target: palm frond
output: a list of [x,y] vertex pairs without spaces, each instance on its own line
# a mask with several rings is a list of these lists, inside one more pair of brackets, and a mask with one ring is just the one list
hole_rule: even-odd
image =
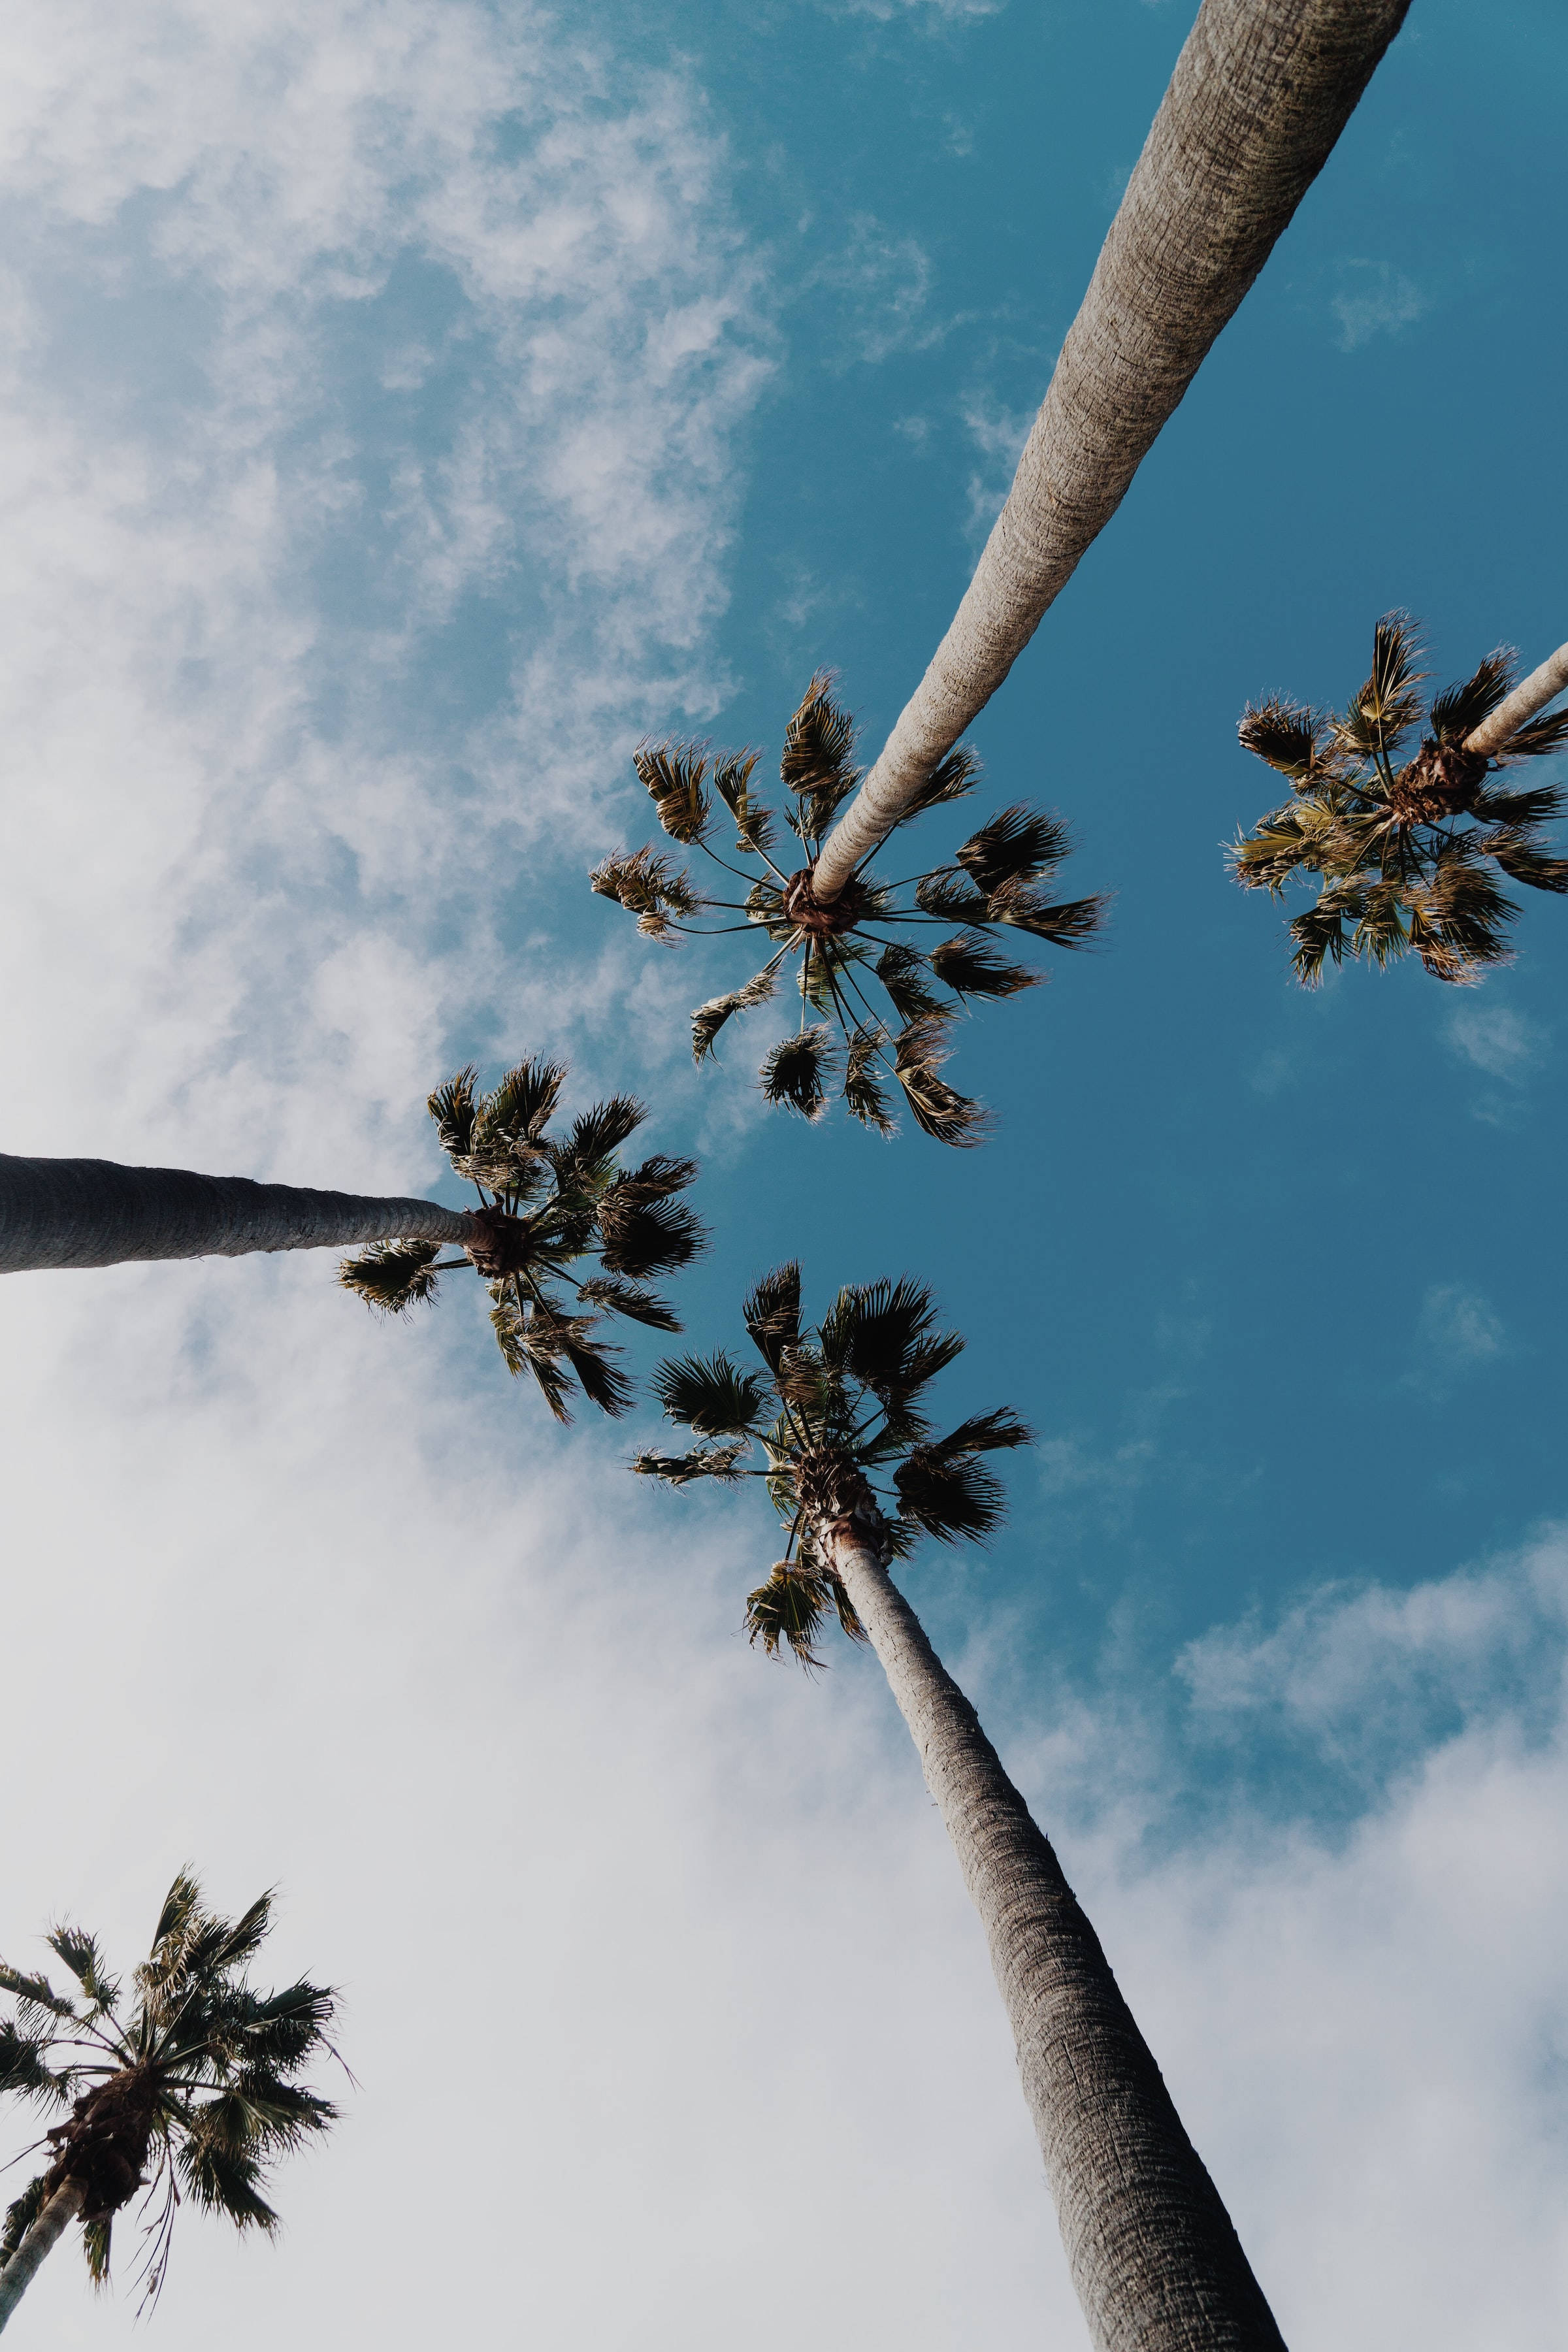
[[1568,709],[1532,719],[1511,736],[1497,756],[1510,762],[1519,757],[1538,756],[1556,751],[1568,744]]
[[513,1378],[528,1372],[533,1379],[554,1419],[565,1424],[573,1419],[566,1401],[570,1386],[560,1361],[562,1348],[558,1325],[552,1321],[538,1328],[523,1316],[510,1282],[491,1285],[491,1326],[502,1358]]
[[747,1596],[746,1612],[747,1640],[753,1646],[760,1643],[768,1657],[778,1659],[784,1645],[806,1670],[820,1669],[825,1663],[814,1648],[825,1616],[834,1599],[826,1577],[782,1562],[775,1565],[767,1581]]
[[644,1449],[633,1458],[632,1471],[679,1488],[699,1478],[713,1478],[724,1483],[736,1483],[742,1474],[738,1466],[752,1448],[749,1437],[727,1444],[701,1446],[683,1455],[670,1456]]
[[831,699],[831,673],[822,672],[813,677],[802,702],[786,727],[780,774],[786,788],[797,796],[798,811],[789,818],[792,827],[808,840],[821,837],[839,805],[858,785],[860,775],[851,763],[856,731],[851,717]]
[[721,1349],[707,1359],[695,1355],[664,1361],[655,1373],[651,1386],[668,1419],[693,1429],[700,1436],[721,1437],[752,1433],[768,1398],[767,1384],[759,1376],[742,1370]]
[[750,787],[757,755],[749,751],[738,755],[725,754],[715,760],[711,782],[736,823],[736,848],[766,858],[773,847],[773,817],[772,812],[752,799]]
[[930,965],[938,981],[959,995],[1005,998],[1038,984],[1045,976],[998,956],[983,932],[966,931],[939,944],[931,953]]
[[762,971],[739,989],[708,1001],[694,1010],[691,1015],[693,1059],[698,1065],[713,1053],[714,1041],[722,1026],[736,1013],[768,1002],[776,994],[776,983],[771,971]]
[[1003,809],[958,849],[955,858],[983,894],[989,898],[1008,882],[1029,881],[1062,862],[1070,852],[1070,836],[1064,822],[1020,803]]
[[1337,741],[1368,758],[1394,759],[1400,741],[1420,716],[1420,698],[1415,689],[1422,675],[1415,667],[1420,654],[1414,624],[1406,614],[1395,613],[1385,615],[1375,625],[1373,667],[1370,676],[1343,715],[1331,722]]
[[775,1376],[781,1370],[786,1355],[800,1346],[801,1291],[801,1270],[798,1261],[789,1261],[763,1276],[743,1302],[742,1312],[745,1328],[763,1358]]
[[621,1352],[590,1337],[581,1318],[564,1318],[561,1351],[587,1399],[609,1417],[619,1417],[628,1411],[636,1396],[633,1385],[613,1360]]
[[900,1023],[905,1025],[928,1015],[952,1011],[946,1000],[933,992],[921,976],[930,972],[929,959],[921,952],[900,942],[888,945],[872,969],[887,992]]
[[634,853],[606,858],[589,873],[592,890],[611,898],[639,919],[639,929],[651,924],[647,936],[663,937],[672,916],[688,917],[697,911],[697,898],[688,874],[676,866],[668,854],[646,845]]
[[1550,786],[1516,791],[1487,785],[1476,793],[1471,809],[1479,821],[1516,825],[1533,825],[1555,820],[1564,814],[1565,800],[1561,787]]
[[703,747],[693,743],[641,744],[633,754],[637,773],[652,798],[664,832],[686,846],[701,842],[709,825],[710,805],[705,787],[709,761]]
[[893,1483],[899,1496],[899,1515],[946,1544],[963,1538],[983,1542],[995,1530],[1005,1514],[1005,1492],[999,1481],[970,1454],[954,1456],[939,1454],[931,1447],[915,1447],[894,1473]]
[[47,1979],[40,1973],[19,1971],[0,1960],[0,1990],[11,1993],[19,2002],[18,2021],[25,2028],[37,2019],[47,2017],[75,2020],[79,2014],[75,2005],[68,1997],[57,1993]]
[[842,1091],[844,1100],[852,1116],[888,1137],[896,1132],[896,1120],[877,1064],[888,1034],[880,1024],[858,1025],[848,1038]]
[[441,1147],[454,1160],[464,1157],[471,1148],[476,1106],[477,1068],[469,1064],[429,1095],[426,1108],[437,1126]]
[[690,1262],[707,1245],[706,1229],[691,1209],[668,1196],[689,1182],[696,1173],[694,1163],[658,1160],[610,1183],[596,1204],[595,1218],[602,1243],[601,1258],[605,1271],[637,1280],[676,1270]]
[[1501,870],[1514,881],[1553,893],[1568,892],[1568,861],[1547,855],[1538,842],[1510,827],[1507,838],[1489,841],[1488,849]]
[[581,1286],[580,1297],[585,1302],[653,1328],[673,1333],[682,1327],[668,1303],[642,1286],[607,1276],[593,1276]]
[[558,1172],[597,1175],[616,1150],[648,1117],[647,1107],[632,1097],[616,1096],[593,1107],[575,1119],[563,1144],[557,1146],[552,1155]]
[[402,1314],[416,1303],[432,1304],[437,1292],[439,1276],[432,1270],[442,1244],[419,1241],[374,1243],[357,1255],[340,1261],[336,1279],[341,1286],[361,1298],[373,1310],[390,1315]]
[[983,923],[990,919],[990,899],[976,889],[960,867],[952,866],[934,869],[919,879],[914,891],[915,902],[922,912],[966,924]]
[[187,2194],[199,2210],[224,2216],[241,2231],[254,2227],[269,2235],[279,2227],[279,2216],[259,2193],[262,2168],[255,2158],[201,2134],[199,2128],[182,2139],[175,2160]]
[[1259,705],[1247,704],[1237,729],[1241,746],[1297,782],[1305,783],[1315,777],[1320,768],[1321,745],[1329,725],[1323,717],[1311,708],[1274,696]]
[[935,1337],[936,1308],[930,1286],[908,1277],[842,1287],[818,1328],[823,1360],[830,1368],[844,1371],[879,1395],[909,1388],[921,1349]]
[[50,2105],[62,2104],[68,2096],[67,2084],[45,2062],[45,2053],[50,2045],[48,2036],[25,2034],[12,2020],[0,2021],[0,2095],[12,2095]]
[[1463,745],[1465,740],[1505,698],[1511,686],[1516,656],[1511,648],[1499,647],[1486,656],[1468,680],[1446,689],[1433,699],[1429,715],[1429,726],[1439,745]]
[[962,745],[947,754],[901,812],[899,821],[900,824],[933,807],[956,801],[973,793],[982,768],[977,755]]
[[947,1459],[963,1454],[1014,1448],[1034,1443],[1034,1432],[1007,1406],[967,1419],[945,1437],[930,1444],[924,1451],[934,1459]]
[[112,2010],[119,1996],[119,1983],[107,1972],[96,1937],[65,1924],[58,1924],[46,1933],[45,1941],[74,1976],[96,2009]]
[[988,1123],[986,1114],[978,1103],[955,1092],[939,1075],[949,1050],[946,1021],[933,1016],[908,1024],[896,1040],[895,1074],[918,1124],[932,1139],[957,1148],[972,1148],[983,1139]]
[[1043,893],[1020,881],[1002,885],[987,900],[986,916],[988,920],[1014,925],[1057,946],[1076,950],[1086,945],[1102,928],[1110,901],[1100,894],[1068,902],[1050,902]]
[[0,2234],[0,2270],[10,2260],[41,2212],[52,2191],[48,2173],[37,2175],[5,2210],[4,2231]]
[[772,1104],[788,1106],[808,1119],[818,1118],[827,1105],[826,1083],[837,1074],[837,1050],[834,1034],[826,1024],[816,1024],[779,1042],[767,1055],[758,1076],[764,1098]]
[[541,1143],[569,1073],[565,1064],[540,1055],[510,1069],[491,1092],[478,1106],[477,1123],[487,1136],[536,1146]]

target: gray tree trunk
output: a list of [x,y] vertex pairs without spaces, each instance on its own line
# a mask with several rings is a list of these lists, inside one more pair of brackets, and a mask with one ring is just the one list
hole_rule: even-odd
[[346,1245],[386,1239],[422,1239],[466,1244],[476,1234],[473,1216],[426,1200],[369,1197],[204,1175],[179,1170],[135,1168],[97,1160],[29,1158],[0,1154],[0,1272],[101,1266],[131,1260],[161,1260]]
[[1280,2334],[1206,2169],[1193,2147],[1091,1927],[1068,1886],[1054,1852],[1005,1771],[971,1705],[941,1664],[915,1614],[881,1566],[875,1516],[818,1523],[817,1541],[840,1575],[889,1678],[984,1927],[1074,2281],[1096,2352],[1285,2352]]
[[1505,748],[1510,737],[1568,685],[1568,644],[1564,645],[1517,686],[1491,715],[1466,739],[1465,750],[1491,757]]
[[0,2273],[0,2330],[4,2329],[20,2299],[44,2261],[86,2201],[83,2185],[68,2179],[56,2190],[24,2237],[18,2248]]
[[1317,175],[1405,13],[1409,0],[1204,0],[1061,352],[1004,507],[952,624],[862,788],[825,845],[812,884],[818,901],[832,901],[1004,680],[1086,550],[1113,515],[1142,461]]

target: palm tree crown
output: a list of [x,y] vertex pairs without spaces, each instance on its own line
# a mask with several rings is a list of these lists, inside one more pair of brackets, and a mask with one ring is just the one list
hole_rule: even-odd
[[1279,895],[1292,876],[1317,877],[1317,903],[1290,921],[1295,970],[1305,986],[1319,984],[1326,959],[1339,964],[1346,953],[1384,966],[1414,950],[1434,978],[1464,983],[1509,957],[1508,929],[1521,909],[1499,886],[1497,873],[1542,890],[1568,892],[1568,861],[1547,855],[1540,827],[1563,812],[1563,794],[1553,786],[1513,791],[1488,784],[1489,772],[1517,759],[1552,752],[1568,743],[1568,712],[1532,719],[1493,753],[1471,749],[1468,740],[1510,691],[1514,658],[1505,649],[1488,655],[1469,679],[1435,697],[1415,756],[1404,757],[1421,714],[1419,648],[1410,619],[1396,613],[1376,624],[1372,674],[1342,716],[1275,698],[1244,711],[1239,740],[1292,782],[1292,800],[1271,811],[1228,852],[1237,882]]
[[[453,1169],[479,1193],[483,1235],[458,1258],[442,1260],[438,1242],[392,1240],[342,1261],[338,1279],[374,1309],[393,1315],[434,1299],[440,1273],[472,1266],[488,1284],[495,1338],[510,1373],[531,1372],[556,1419],[566,1423],[573,1381],[603,1412],[616,1416],[629,1408],[634,1390],[592,1330],[606,1311],[670,1333],[681,1328],[666,1301],[647,1286],[647,1278],[682,1267],[705,1245],[704,1228],[679,1196],[696,1178],[696,1162],[658,1155],[623,1170],[616,1154],[648,1115],[644,1105],[618,1096],[579,1115],[563,1138],[548,1132],[569,1072],[565,1064],[539,1057],[510,1069],[490,1093],[479,1092],[477,1069],[468,1065],[429,1097],[427,1106]],[[601,1269],[580,1280],[573,1269],[586,1259]]]
[[[671,1360],[659,1367],[653,1384],[668,1419],[691,1429],[704,1443],[683,1455],[640,1452],[632,1467],[676,1486],[701,1478],[761,1477],[788,1532],[784,1557],[747,1601],[749,1637],[776,1657],[782,1642],[806,1666],[821,1664],[815,1643],[830,1610],[850,1639],[866,1638],[843,1581],[820,1546],[818,1528],[848,1518],[876,1524],[881,1549],[906,1557],[921,1536],[983,1540],[1001,1521],[1003,1490],[980,1456],[1031,1442],[1031,1433],[1008,1407],[971,1418],[940,1439],[923,1407],[926,1386],[964,1347],[960,1334],[937,1329],[931,1292],[910,1279],[844,1287],[814,1330],[801,1330],[801,1267],[792,1261],[764,1276],[742,1305],[742,1319],[764,1367],[761,1373],[743,1370],[724,1351]],[[746,1458],[760,1450],[763,1466],[749,1466]]]
[[[668,835],[703,853],[744,887],[741,900],[700,895],[689,872],[651,846],[605,860],[589,877],[594,888],[636,914],[643,935],[672,944],[679,933],[762,929],[774,952],[744,986],[699,1006],[691,1015],[694,1060],[711,1056],[719,1032],[732,1015],[773,998],[782,966],[799,958],[800,1027],[771,1049],[759,1072],[764,1097],[816,1119],[836,1082],[850,1115],[887,1135],[894,1130],[892,1086],[900,1089],[920,1128],[940,1141],[963,1147],[981,1139],[984,1113],[940,1077],[951,1024],[968,998],[1011,996],[1046,976],[998,955],[986,932],[1006,925],[1067,948],[1082,947],[1102,921],[1102,898],[1054,903],[1042,885],[1068,855],[1068,831],[1058,820],[1020,804],[1005,809],[961,845],[951,863],[889,884],[871,877],[864,858],[830,905],[819,904],[811,887],[821,842],[841,803],[858,785],[853,720],[832,698],[826,673],[816,676],[786,730],[780,776],[793,801],[784,816],[807,861],[794,872],[776,861],[775,815],[752,796],[754,752],[712,754],[702,745],[673,742],[640,748],[635,763]],[[944,758],[900,814],[900,823],[973,792],[978,762],[962,747]],[[734,822],[739,867],[712,847],[716,796]],[[928,949],[916,944],[934,926],[946,930],[962,926]]]
[[197,1881],[182,1872],[166,1895],[147,1960],[135,1969],[128,1995],[107,1971],[96,1937],[72,1927],[56,1927],[46,1938],[79,1989],[65,1996],[43,1975],[0,1965],[0,1988],[14,1998],[15,2014],[0,2025],[0,2087],[46,2108],[68,2107],[68,2116],[46,2133],[51,2160],[6,2211],[0,2264],[9,2262],[55,2192],[68,2183],[80,2189],[85,2253],[95,2283],[108,2278],[113,2215],[142,2195],[148,2240],[141,2273],[146,2298],[155,2297],[164,2275],[174,2214],[182,2197],[244,2229],[276,2230],[279,2218],[262,2194],[271,2165],[334,2122],[338,2109],[298,2081],[302,2069],[330,2048],[334,1994],[303,1979],[272,1994],[252,1989],[247,1969],[271,1927],[270,1896],[264,1895],[233,1923],[206,1910]]

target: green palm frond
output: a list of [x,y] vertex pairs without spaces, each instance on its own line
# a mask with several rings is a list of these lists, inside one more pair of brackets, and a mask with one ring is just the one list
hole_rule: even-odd
[[552,1150],[551,1157],[560,1173],[594,1178],[602,1172],[616,1151],[648,1118],[647,1107],[632,1097],[616,1096],[594,1107],[575,1118],[564,1142]]
[[0,2269],[15,2254],[52,2192],[47,2172],[36,2177],[6,2208],[3,2231],[0,2234]]
[[640,1285],[607,1276],[594,1276],[580,1286],[579,1296],[584,1302],[616,1314],[645,1326],[671,1333],[679,1331],[681,1325],[667,1302]]
[[979,890],[988,898],[1008,882],[1029,881],[1064,861],[1070,850],[1070,836],[1063,822],[1021,803],[1004,809],[964,843],[956,853],[956,863],[969,875]]
[[634,754],[635,771],[653,799],[660,824],[667,834],[685,846],[702,842],[709,826],[710,805],[705,787],[709,761],[702,745],[675,742],[640,745]]
[[940,943],[931,953],[930,965],[938,981],[959,995],[1004,998],[1037,984],[1046,977],[999,956],[983,933],[969,930]]
[[478,1110],[478,1124],[490,1137],[502,1137],[514,1143],[541,1144],[568,1076],[567,1065],[542,1055],[519,1064],[506,1073],[494,1089],[481,1099]]
[[777,992],[772,968],[767,968],[739,989],[708,1001],[694,1010],[691,1015],[693,1061],[699,1064],[713,1053],[715,1040],[721,1029],[736,1013],[769,1002]]
[[1322,764],[1322,751],[1330,723],[1311,708],[1272,696],[1260,705],[1247,704],[1238,727],[1238,738],[1243,747],[1304,787],[1316,779]]
[[57,1993],[48,1979],[39,1972],[22,1972],[0,1961],[0,1990],[12,1994],[18,2001],[18,2020],[25,2028],[53,2018],[75,2021],[79,2013],[75,2004],[66,1996]]
[[432,1270],[441,1244],[424,1242],[385,1242],[374,1244],[340,1263],[336,1280],[372,1309],[388,1315],[402,1314],[416,1304],[432,1304],[437,1293],[439,1276]]
[[821,1022],[780,1041],[766,1056],[758,1076],[763,1097],[770,1103],[785,1105],[809,1120],[819,1118],[827,1106],[826,1084],[837,1074],[837,1052],[832,1030]]
[[1397,613],[1385,615],[1375,626],[1372,673],[1343,715],[1332,721],[1335,736],[1342,746],[1366,757],[1393,761],[1403,738],[1420,717],[1420,698],[1415,689],[1423,674],[1415,667],[1420,653],[1410,617]]
[[721,1437],[752,1432],[767,1401],[767,1386],[758,1376],[742,1371],[722,1349],[708,1359],[694,1355],[661,1363],[652,1384],[667,1419],[692,1428],[700,1436]]
[[0,2021],[0,2097],[8,2095],[37,2100],[45,2105],[59,2105],[69,2096],[66,2080],[46,2063],[46,2053],[50,2045],[48,2037],[23,2032],[14,2020]]
[[931,1356],[931,1344],[942,1336],[952,1349],[941,1361],[951,1361],[963,1344],[955,1335],[937,1335],[935,1304],[928,1286],[908,1278],[843,1287],[819,1326],[823,1361],[865,1385],[879,1396],[911,1391],[941,1367]]
[[675,1271],[687,1265],[706,1247],[706,1230],[690,1208],[671,1197],[693,1181],[696,1163],[659,1157],[650,1160],[608,1184],[597,1202],[594,1218],[600,1236],[602,1264],[607,1272],[637,1280]]
[[79,1983],[95,2009],[112,2011],[119,1995],[119,1983],[107,1973],[96,1937],[68,1925],[58,1925],[47,1931],[44,1939]]
[[1531,719],[1514,732],[1498,755],[1500,761],[1510,763],[1521,757],[1548,754],[1568,746],[1568,709]]
[[840,1578],[830,1569],[804,1567],[785,1561],[775,1564],[766,1583],[747,1595],[746,1629],[751,1645],[761,1643],[767,1656],[777,1659],[785,1646],[807,1672],[822,1668],[825,1663],[814,1645],[829,1613],[836,1615],[842,1630],[852,1641],[864,1642],[868,1637]]

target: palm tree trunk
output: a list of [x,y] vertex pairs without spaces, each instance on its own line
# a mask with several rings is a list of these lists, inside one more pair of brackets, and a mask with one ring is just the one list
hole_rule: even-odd
[[26,2233],[13,2256],[0,2272],[0,2331],[4,2328],[43,2262],[84,2204],[86,2192],[83,2184],[68,2179],[52,2195]]
[[1076,2288],[1096,2352],[1284,2352],[1282,2338],[1209,2175],[1188,2138],[1161,2075],[1052,1849],[1004,1769],[973,1707],[939,1661],[916,1616],[882,1566],[876,1514],[820,1522],[817,1542],[844,1581],[906,1720],[987,1937]]
[[32,1269],[102,1266],[130,1260],[161,1260],[333,1246],[388,1239],[426,1239],[465,1245],[478,1232],[473,1216],[426,1200],[366,1197],[171,1170],[127,1167],[98,1160],[28,1158],[0,1154],[0,1273]]
[[1466,751],[1491,756],[1503,750],[1511,736],[1568,685],[1568,644],[1564,645],[1516,687],[1490,716],[1465,740]]
[[864,785],[825,845],[812,880],[818,901],[833,900],[1002,683],[1084,552],[1115,512],[1139,465],[1252,283],[1331,151],[1405,14],[1409,0],[1204,0],[1058,361],[1007,498],[953,621]]

